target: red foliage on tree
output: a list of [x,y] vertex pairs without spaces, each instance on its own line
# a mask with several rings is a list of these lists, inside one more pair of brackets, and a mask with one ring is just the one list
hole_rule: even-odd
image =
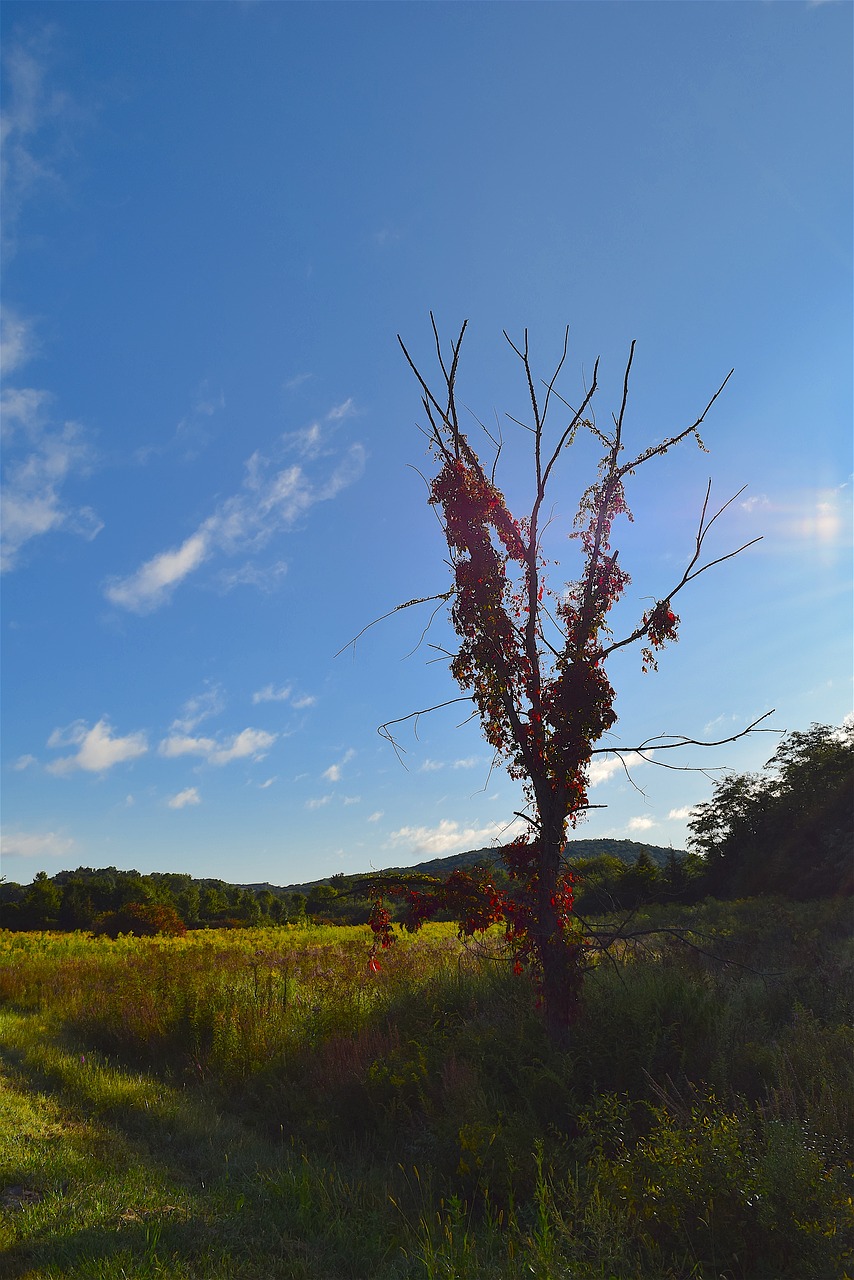
[[116,938],[121,934],[129,934],[140,937],[153,936],[160,934],[182,937],[186,935],[187,929],[185,924],[173,907],[162,904],[130,902],[119,909],[105,914],[97,922],[95,932]]
[[[588,392],[550,444],[546,444],[545,421],[554,401],[567,405],[554,388],[567,354],[567,341],[555,373],[539,396],[529,360],[527,332],[521,349],[507,339],[524,369],[530,405],[534,469],[534,495],[529,515],[520,521],[513,516],[494,480],[458,423],[455,387],[464,325],[446,363],[434,321],[433,329],[442,383],[441,397],[431,390],[401,341],[404,353],[420,384],[430,446],[437,468],[427,499],[441,515],[454,578],[449,591],[426,599],[450,601],[450,617],[460,643],[450,662],[451,673],[477,711],[484,735],[513,778],[521,779],[530,811],[528,834],[500,851],[513,886],[512,893],[498,891],[486,871],[454,872],[446,881],[377,876],[370,879],[378,898],[370,921],[377,938],[370,961],[376,968],[378,948],[390,946],[394,933],[385,898],[403,900],[405,928],[416,929],[439,911],[454,913],[465,936],[503,923],[517,971],[526,967],[534,973],[551,1032],[559,1037],[576,1017],[582,982],[585,940],[573,912],[572,878],[563,862],[567,831],[588,809],[589,766],[596,752],[641,752],[688,744],[685,738],[652,739],[632,749],[595,746],[616,721],[614,694],[605,663],[613,651],[640,641],[643,670],[656,669],[655,653],[676,639],[679,621],[671,601],[698,574],[747,547],[701,564],[702,548],[708,531],[732,499],[710,516],[708,485],[691,558],[681,576],[627,636],[614,640],[608,615],[631,581],[611,543],[616,518],[631,518],[623,484],[641,467],[691,437],[704,449],[698,430],[729,376],[692,425],[627,458],[623,433],[634,342],[625,371],[621,407],[606,430],[596,424],[591,406],[598,389],[598,360]],[[579,431],[591,434],[602,448],[596,478],[581,498],[571,535],[582,553],[579,576],[557,592],[548,590],[540,544],[543,505],[558,462]],[[498,460],[502,442],[490,436]],[[389,723],[380,730],[391,739]]]

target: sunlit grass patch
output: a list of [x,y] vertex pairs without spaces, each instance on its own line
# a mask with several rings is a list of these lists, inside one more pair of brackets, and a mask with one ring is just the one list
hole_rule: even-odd
[[[184,939],[105,939],[82,935],[0,935],[0,977],[7,1007],[0,1017],[0,1052],[9,1083],[3,1112],[10,1161],[1,1276],[219,1280],[519,1280],[722,1280],[840,1280],[851,1256],[852,1037],[847,1022],[850,951],[839,904],[706,903],[668,917],[702,942],[699,950],[662,935],[589,973],[581,1016],[566,1049],[551,1044],[535,1007],[535,992],[490,950],[466,950],[450,926],[433,926],[384,952],[379,974],[367,966],[370,939],[364,927],[203,931]],[[639,927],[655,926],[655,916],[637,914]]]

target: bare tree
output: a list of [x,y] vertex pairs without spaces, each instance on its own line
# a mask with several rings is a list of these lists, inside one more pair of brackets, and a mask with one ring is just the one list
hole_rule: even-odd
[[[550,1031],[559,1038],[576,1016],[583,975],[586,937],[573,912],[572,877],[565,864],[566,831],[587,811],[591,760],[599,752],[655,754],[698,741],[681,736],[653,738],[628,749],[598,745],[617,720],[606,661],[616,650],[638,644],[645,671],[656,668],[656,652],[678,636],[674,597],[706,570],[743,552],[752,542],[709,560],[703,557],[708,532],[737,495],[713,510],[709,483],[686,564],[659,599],[622,638],[614,638],[608,616],[631,582],[612,543],[614,521],[630,515],[624,483],[639,469],[692,437],[704,449],[699,429],[729,379],[729,373],[692,425],[637,452],[625,451],[624,424],[635,343],[626,363],[619,410],[605,428],[597,424],[593,411],[599,364],[578,408],[573,409],[555,388],[567,355],[568,329],[558,365],[549,381],[537,382],[531,367],[527,330],[520,346],[504,335],[520,364],[530,405],[528,420],[517,423],[531,434],[534,495],[526,518],[514,519],[495,480],[502,436],[486,431],[491,459],[485,464],[460,425],[455,385],[466,324],[446,355],[431,315],[438,371],[432,387],[401,340],[401,347],[421,387],[426,432],[436,468],[428,499],[441,517],[454,578],[447,591],[398,606],[447,601],[458,645],[448,656],[452,674],[479,717],[484,736],[511,776],[521,781],[527,802],[527,834],[501,850],[513,891],[498,891],[487,871],[457,872],[444,882],[410,877],[373,877],[375,949],[394,937],[385,897],[403,897],[407,905],[406,926],[414,929],[441,909],[453,908],[466,935],[502,921],[519,970],[528,967],[537,981]],[[541,546],[548,494],[566,452],[581,431],[594,437],[601,450],[596,476],[582,495],[571,535],[579,550],[580,572],[571,583],[548,589]],[[561,426],[547,437],[546,420],[559,407]],[[403,720],[389,721],[380,730],[394,742],[391,728]],[[756,729],[759,721],[722,742],[730,742]]]

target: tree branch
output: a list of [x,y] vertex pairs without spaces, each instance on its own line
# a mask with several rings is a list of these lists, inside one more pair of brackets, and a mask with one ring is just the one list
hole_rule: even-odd
[[[451,588],[447,592],[420,598],[415,598],[396,606],[385,614],[380,616],[364,626],[354,637],[335,653],[335,658],[352,646],[355,648],[357,642],[369,629],[400,611],[416,605],[436,601],[442,602],[450,599],[455,593],[455,588]],[[435,610],[430,621],[435,615]]]
[[414,719],[415,723],[414,730],[417,739],[417,726],[418,720],[421,716],[454,704],[462,702],[473,702],[472,696],[464,695],[408,714],[408,715],[387,721],[378,727],[377,732],[391,744],[401,764],[406,767],[401,757],[401,751],[405,754],[404,750],[389,731],[389,726]]
[[[734,742],[753,732],[780,732],[773,729],[757,729],[757,726],[774,713],[775,709],[771,709],[759,717],[743,730],[736,734],[723,739],[709,742],[678,735],[662,734],[651,737],[636,747],[609,747],[593,748],[590,754],[613,754],[619,756],[623,753],[641,755],[644,751],[677,749],[689,746],[714,747]],[[643,757],[647,763],[659,764],[663,767],[675,768],[679,766],[669,766],[651,758]]]

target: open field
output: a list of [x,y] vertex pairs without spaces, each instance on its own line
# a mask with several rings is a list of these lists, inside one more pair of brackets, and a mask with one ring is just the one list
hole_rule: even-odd
[[[295,1280],[507,1280],[527,1274],[545,1280],[838,1280],[852,1268],[852,1076],[850,907],[838,901],[798,905],[758,900],[666,910],[667,923],[690,928],[697,951],[672,938],[642,938],[613,964],[602,960],[588,976],[584,1010],[568,1051],[555,1050],[543,1033],[530,987],[489,952],[464,950],[450,926],[436,925],[390,949],[378,974],[368,971],[368,931],[360,927],[199,931],[182,939],[0,933],[0,1276],[32,1278],[250,1277]],[[639,914],[634,929],[658,922]]]

